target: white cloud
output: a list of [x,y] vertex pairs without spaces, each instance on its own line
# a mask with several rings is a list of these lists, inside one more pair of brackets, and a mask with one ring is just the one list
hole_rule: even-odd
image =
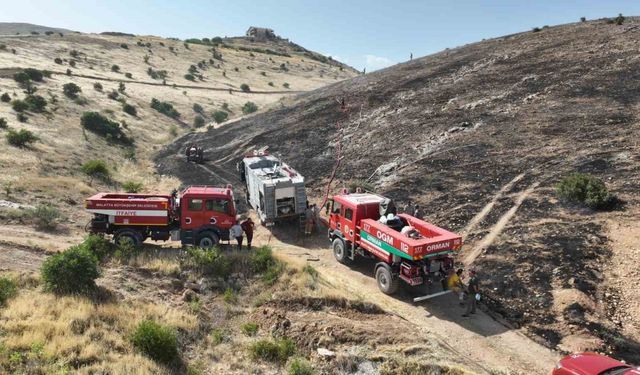
[[373,71],[387,67],[395,64],[393,61],[385,57],[378,56],[372,55],[365,55],[365,67],[368,72]]

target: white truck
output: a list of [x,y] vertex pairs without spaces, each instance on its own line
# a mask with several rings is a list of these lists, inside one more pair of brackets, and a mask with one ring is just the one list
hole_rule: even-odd
[[238,167],[241,179],[245,184],[247,200],[248,204],[255,209],[262,224],[271,226],[277,222],[290,219],[301,218],[305,211],[307,204],[304,177],[294,169],[273,155],[269,155],[265,148],[245,155]]

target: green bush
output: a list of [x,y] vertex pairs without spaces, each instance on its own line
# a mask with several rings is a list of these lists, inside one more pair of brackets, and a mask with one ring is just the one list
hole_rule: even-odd
[[7,121],[5,118],[0,118],[0,129],[6,129],[8,128]]
[[295,353],[295,345],[293,341],[287,338],[271,340],[260,340],[256,342],[249,347],[249,351],[253,359],[257,359],[280,364],[286,363],[287,359]]
[[214,346],[218,345],[227,340],[227,335],[226,331],[220,328],[217,328],[213,329],[210,335],[212,344]]
[[82,92],[81,88],[77,85],[73,83],[68,83],[63,85],[63,94],[69,98],[74,99],[78,96],[77,94],[81,92]]
[[287,89],[291,88],[290,87],[289,83],[285,83],[287,82],[283,83],[283,87]]
[[124,83],[122,82],[120,82],[118,88],[118,92],[123,93],[126,91],[126,87]]
[[30,82],[31,79],[30,78],[28,74],[23,71],[21,72],[15,73],[13,77],[15,81],[22,85],[24,85]]
[[603,181],[592,175],[581,173],[574,173],[562,179],[557,185],[556,190],[557,194],[562,198],[572,202],[584,204],[593,209],[609,209],[616,203],[616,197],[609,193]]
[[90,234],[84,240],[80,245],[88,251],[96,256],[98,260],[103,260],[110,256],[115,250],[115,245],[109,240],[102,236]]
[[258,110],[258,106],[254,103],[249,101],[243,105],[242,110],[243,114],[249,114],[257,111]]
[[95,281],[100,275],[97,257],[82,246],[74,246],[61,253],[56,254],[49,257],[45,260],[41,268],[41,276],[46,289],[56,293],[69,294],[86,293],[95,290],[96,286]]
[[141,192],[143,188],[143,184],[140,182],[130,181],[126,181],[122,186],[125,192],[130,193],[137,193]]
[[102,84],[98,82],[95,82],[93,86],[96,91],[101,92],[102,92],[103,88]]
[[242,85],[241,83],[240,89],[244,92],[249,92],[251,91],[249,85],[245,83],[243,83]]
[[59,218],[60,220],[61,215],[60,211],[55,207],[49,204],[39,204],[30,212],[30,216],[34,219],[36,226],[41,229],[54,229],[57,225]]
[[22,71],[29,77],[29,79],[36,82],[40,82],[43,81],[44,76],[43,72],[37,69],[31,68],[27,68]]
[[19,122],[23,123],[27,122],[28,118],[24,113],[17,113],[16,117]]
[[7,103],[11,101],[11,96],[7,93],[3,93],[1,97],[0,95],[0,100],[3,102]]
[[0,50],[4,51],[5,50],[7,49],[6,44],[0,44]]
[[173,107],[173,105],[167,102],[162,102],[158,100],[154,97],[151,102],[151,108],[152,108],[161,113],[169,117],[174,118],[178,118],[180,117],[180,113]]
[[72,67],[76,67],[76,61],[74,60],[70,60],[69,63],[70,66]]
[[12,102],[12,109],[17,112],[21,112],[25,111],[29,109],[29,106],[25,101],[17,99]]
[[136,328],[130,338],[132,345],[138,350],[152,359],[159,362],[167,364],[178,358],[177,338],[175,330],[170,327],[162,325],[152,320],[143,320]]
[[173,124],[168,128],[169,134],[170,134],[174,137],[176,137],[178,134],[178,129],[176,125],[174,124]]
[[24,101],[27,105],[29,110],[33,112],[44,112],[47,105],[47,102],[45,98],[41,96],[37,95],[28,95],[25,99]]
[[204,109],[200,104],[196,103],[194,103],[193,106],[193,111],[200,114],[203,114],[204,110]]
[[274,87],[274,83],[272,82],[268,82],[268,85],[272,87]]
[[294,358],[291,362],[289,366],[288,375],[313,375],[316,373],[313,367],[305,360],[301,358]]
[[63,60],[60,58],[58,57],[54,59],[54,62],[57,64],[63,64]]
[[123,43],[119,45],[121,46],[120,47],[124,49],[128,49],[128,45],[124,43]]
[[256,250],[256,252],[252,255],[250,260],[253,272],[257,274],[262,274],[263,281],[269,284],[273,284],[277,280],[284,269],[284,265],[273,256],[271,248],[267,246],[262,246]]
[[614,22],[618,25],[622,25],[624,23],[625,19],[625,17],[620,13],[614,20]]
[[123,106],[123,111],[128,114],[135,117],[136,115],[137,117],[137,110],[134,106],[127,103],[124,103]]
[[38,140],[38,138],[31,131],[24,129],[18,131],[12,130],[14,129],[9,129],[6,134],[6,138],[9,144],[18,147],[27,147],[34,142]]
[[224,301],[229,304],[233,304],[237,302],[237,297],[233,289],[231,288],[227,288],[224,293],[223,298]]
[[217,249],[205,249],[194,247],[190,247],[186,249],[186,256],[181,259],[181,268],[186,269],[192,269],[201,274],[204,275],[226,278],[231,274],[231,262],[227,256],[226,256]]
[[99,135],[125,142],[131,142],[126,137],[120,128],[120,125],[116,122],[109,119],[97,112],[84,112],[81,118],[81,125],[86,129]]
[[252,322],[248,322],[241,325],[241,331],[247,336],[254,336],[257,334],[258,328],[259,328],[257,324]]
[[130,79],[134,78],[132,76],[132,73],[127,72],[126,74],[125,72],[125,77]]
[[204,117],[200,115],[196,115],[194,119],[194,127],[197,128],[201,127],[205,125],[205,121]]
[[106,163],[102,160],[97,159],[93,160],[90,160],[83,164],[81,168],[82,172],[89,176],[93,178],[95,177],[102,178],[108,178],[110,174],[109,170]]
[[13,298],[17,293],[17,288],[16,284],[13,280],[6,277],[0,277],[0,306],[5,305],[9,299]]
[[69,52],[70,56],[72,56],[74,58],[78,58],[80,55],[79,51],[78,51],[74,49]]
[[195,76],[193,74],[189,73],[188,73],[184,75],[184,78],[191,81],[195,81]]
[[156,71],[150,67],[147,70],[147,74],[153,79],[165,79],[168,75],[167,71],[165,70]]
[[228,113],[224,111],[215,111],[213,114],[213,118],[215,122],[219,124],[224,122],[226,121],[228,117]]
[[108,98],[114,100],[118,100],[119,96],[119,95],[118,91],[114,90],[113,90],[107,94]]

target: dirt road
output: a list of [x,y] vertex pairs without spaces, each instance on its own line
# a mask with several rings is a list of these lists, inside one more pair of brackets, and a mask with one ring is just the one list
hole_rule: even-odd
[[435,337],[442,343],[469,360],[468,365],[480,372],[488,372],[495,369],[519,370],[529,374],[546,374],[552,369],[559,356],[554,352],[534,342],[518,330],[508,329],[481,311],[471,318],[467,319],[461,317],[462,309],[458,304],[456,298],[450,295],[438,298],[425,303],[412,304],[411,299],[411,291],[403,291],[396,297],[385,296],[378,289],[372,272],[374,263],[362,260],[350,267],[340,264],[335,260],[325,237],[320,235],[309,238],[303,238],[275,228],[273,235],[262,226],[257,232],[255,244],[269,243],[281,258],[293,263],[309,263],[319,271],[323,278],[339,292],[350,298],[356,298],[379,305],[384,309],[414,324],[418,333]]

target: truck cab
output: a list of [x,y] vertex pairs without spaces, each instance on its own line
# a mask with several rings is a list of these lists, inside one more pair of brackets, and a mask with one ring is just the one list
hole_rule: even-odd
[[236,211],[235,202],[231,186],[224,188],[219,188],[208,186],[192,186],[183,191],[178,201],[180,228],[180,239],[183,244],[196,244],[202,247],[210,247],[218,243],[220,239],[229,240],[229,228],[236,223]]
[[335,236],[338,232],[346,241],[355,242],[359,239],[360,221],[364,219],[371,219],[376,220],[380,217],[379,208],[380,203],[386,198],[373,194],[350,194],[346,195],[335,195],[332,200],[328,202],[330,208],[329,221],[329,229]]

